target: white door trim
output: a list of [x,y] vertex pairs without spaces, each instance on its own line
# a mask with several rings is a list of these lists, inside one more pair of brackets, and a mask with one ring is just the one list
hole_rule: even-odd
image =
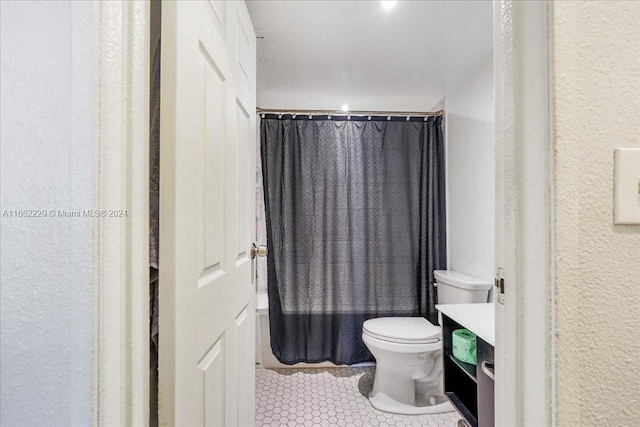
[[[150,13],[149,2],[137,0],[120,2],[97,2],[96,27],[97,54],[96,69],[95,191],[94,209],[106,210],[106,216],[98,216],[94,221],[94,307],[95,311],[94,408],[94,425],[147,425],[149,417],[149,339],[148,296],[149,280],[148,259],[148,206],[149,40]],[[114,218],[108,210],[125,210],[127,216]]]
[[554,294],[553,189],[553,142],[551,80],[552,51],[551,34],[552,3],[543,1],[523,2],[508,0],[494,0],[494,33],[496,105],[496,183],[502,205],[496,207],[496,227],[501,227],[503,234],[497,241],[497,260],[503,259],[506,282],[506,303],[504,311],[504,330],[496,329],[496,341],[500,345],[498,335],[503,334],[502,348],[496,348],[496,426],[555,426]]

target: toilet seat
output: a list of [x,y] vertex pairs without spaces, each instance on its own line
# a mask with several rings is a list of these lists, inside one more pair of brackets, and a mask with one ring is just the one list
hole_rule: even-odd
[[441,332],[441,328],[433,325],[428,321],[421,317],[387,317],[385,318],[376,318],[365,321],[363,325],[363,334],[379,340],[401,344],[425,344],[436,343],[440,341]]

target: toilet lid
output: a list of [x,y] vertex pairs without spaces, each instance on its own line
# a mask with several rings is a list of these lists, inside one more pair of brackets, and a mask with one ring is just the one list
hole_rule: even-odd
[[386,317],[372,319],[365,321],[363,325],[363,332],[368,335],[382,340],[399,343],[419,344],[426,343],[431,343],[439,341],[441,332],[441,328],[433,325],[428,321],[421,317]]

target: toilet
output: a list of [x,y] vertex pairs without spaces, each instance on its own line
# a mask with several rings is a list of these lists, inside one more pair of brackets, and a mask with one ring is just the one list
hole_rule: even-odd
[[[373,407],[382,411],[400,414],[430,414],[448,412],[455,410],[442,392],[442,344],[441,327],[433,324],[421,317],[383,317],[366,320],[363,325],[363,341],[376,360],[376,369],[373,388],[369,395],[369,400]],[[488,281],[452,271],[437,270],[433,272],[437,283],[438,304],[486,303],[492,285]]]

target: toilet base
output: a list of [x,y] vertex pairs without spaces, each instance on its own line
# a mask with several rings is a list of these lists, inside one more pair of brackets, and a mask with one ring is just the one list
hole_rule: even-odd
[[425,401],[426,402],[417,401],[415,405],[411,405],[399,402],[383,393],[379,392],[375,393],[372,392],[369,396],[369,400],[372,406],[377,409],[386,412],[407,415],[420,415],[446,413],[455,411],[455,409],[446,397],[443,396],[436,399],[436,403],[432,405]]

